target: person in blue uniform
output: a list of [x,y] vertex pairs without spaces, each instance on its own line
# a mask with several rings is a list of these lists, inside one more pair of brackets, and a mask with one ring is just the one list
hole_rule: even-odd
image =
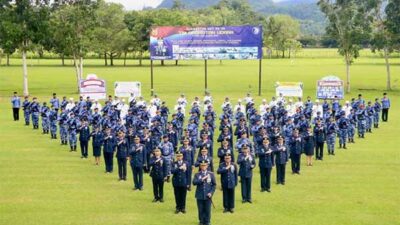
[[103,132],[100,131],[100,127],[99,126],[95,126],[93,131],[91,134],[92,141],[93,155],[95,158],[95,165],[99,165],[100,164],[101,148],[102,144],[103,146],[104,137]]
[[29,126],[30,122],[30,112],[29,105],[30,107],[29,97],[27,96],[25,96],[22,105],[24,115],[25,123],[26,126]]
[[217,153],[220,160],[219,159],[219,164],[223,163],[224,161],[224,157],[226,154],[230,154],[232,158],[232,161],[235,161],[234,152],[232,148],[229,144],[228,140],[223,140],[222,142],[222,146],[219,148]]
[[49,113],[50,127],[51,139],[57,139],[57,125],[58,117],[57,112],[53,106],[52,106],[50,111]]
[[160,149],[166,165],[167,169],[167,182],[171,181],[170,180],[171,172],[171,168],[174,157],[174,149],[173,145],[169,140],[169,139],[168,135],[163,135],[163,141],[159,144],[158,148]]
[[327,131],[326,137],[328,154],[331,155],[335,155],[334,150],[335,152],[335,147],[337,132],[338,128],[336,122],[334,121],[334,117],[330,117],[330,118],[327,124],[326,125],[326,133]]
[[271,192],[271,172],[274,165],[274,151],[273,146],[270,146],[270,143],[268,137],[265,137],[263,140],[262,145],[258,147],[257,151],[256,151],[259,158],[259,164],[261,183],[260,181],[261,187],[261,192]]
[[312,158],[314,154],[315,143],[315,139],[312,128],[313,127],[309,126],[305,134],[303,134],[303,144],[304,152],[306,156],[307,166],[312,166]]
[[78,129],[79,135],[79,139],[81,151],[81,158],[88,158],[88,145],[90,138],[90,130],[89,126],[88,121],[84,120],[83,119],[80,126]]
[[322,124],[321,120],[317,120],[315,125],[314,128],[315,147],[315,152],[316,150],[315,156],[316,154],[316,160],[323,160],[324,150],[324,145],[326,138],[326,130],[324,126]]
[[40,113],[42,121],[42,126],[43,134],[48,134],[49,132],[50,124],[49,117],[49,113],[50,109],[48,107],[46,102],[45,101],[40,109]]
[[368,104],[366,108],[367,118],[366,122],[367,120],[366,130],[367,132],[372,133],[372,127],[374,120],[374,116],[375,112],[374,110],[374,106],[373,106],[371,101],[368,101]]
[[54,107],[54,109],[58,114],[58,111],[60,107],[60,102],[56,95],[56,93],[53,93],[53,96],[51,100],[50,101],[51,107]]
[[194,167],[195,154],[194,149],[189,143],[189,139],[185,139],[183,140],[183,144],[179,149],[179,150],[183,155],[183,160],[187,163],[188,169],[187,175],[188,177],[188,181],[187,188],[189,192],[191,189],[192,171],[193,171],[195,166]]
[[363,138],[365,137],[366,125],[367,114],[365,109],[364,105],[360,105],[357,111],[356,110],[357,126],[358,136],[359,138]]
[[252,203],[251,192],[252,183],[253,169],[255,168],[256,164],[255,157],[250,154],[250,151],[248,147],[246,147],[242,149],[242,153],[238,156],[237,164],[239,165],[239,174],[241,182],[242,203],[249,202],[247,203]]
[[118,134],[118,136],[116,142],[116,156],[118,165],[118,169],[119,181],[126,181],[127,167],[126,168],[128,156],[128,148],[129,148],[127,139],[125,138],[125,134],[123,131],[119,131]]
[[172,184],[174,189],[174,193],[176,205],[176,209],[175,213],[178,214],[179,212],[186,213],[186,199],[188,183],[192,181],[188,178],[188,171],[192,169],[191,168],[189,164],[183,160],[183,155],[181,152],[177,152],[175,162],[173,163],[172,170],[173,177],[172,178]]
[[235,197],[235,189],[237,185],[238,181],[238,170],[237,165],[233,162],[231,160],[231,155],[227,154],[224,158],[225,161],[219,165],[219,167],[217,171],[217,173],[221,175],[221,183],[223,195],[223,201],[224,213],[229,212],[233,213],[235,204],[234,205]]
[[70,113],[70,116],[67,121],[68,130],[68,136],[70,147],[70,152],[75,151],[76,151],[76,147],[77,137],[76,138],[78,126],[77,118],[75,118],[75,114],[74,113]]
[[347,149],[346,144],[348,132],[349,125],[349,121],[347,117],[345,115],[345,111],[341,111],[340,113],[340,117],[337,122],[337,123],[339,130],[339,148]]
[[115,150],[116,142],[116,138],[112,135],[111,130],[108,126],[105,130],[103,145],[103,153],[105,165],[105,172],[108,173],[112,173],[113,169],[113,158]]
[[32,101],[29,107],[29,110],[32,116],[32,121],[33,129],[39,129],[39,120],[40,104],[37,102],[37,98],[35,97],[33,97]]
[[388,118],[388,115],[390,107],[391,107],[390,100],[387,96],[387,93],[384,93],[383,96],[382,100],[381,98],[382,110],[382,120],[383,122],[387,122]]
[[21,106],[21,102],[20,98],[17,94],[17,92],[15,92],[14,91],[13,96],[11,99],[12,108],[13,116],[14,121],[18,121],[19,119],[19,111]]
[[278,139],[278,143],[275,147],[274,154],[275,152],[275,161],[277,176],[277,184],[281,184],[283,185],[285,184],[285,180],[286,164],[288,160],[288,152],[286,147],[283,142],[283,138],[281,135]]
[[303,151],[303,139],[299,134],[299,132],[296,128],[296,130],[294,130],[292,138],[290,140],[290,145],[289,143],[290,149],[290,154],[291,162],[292,174],[300,174],[301,155]]
[[63,108],[61,112],[58,116],[58,121],[60,133],[61,145],[68,145],[68,123],[67,125],[68,118],[68,114],[65,108]]
[[207,162],[209,164],[207,168],[208,170],[212,172],[214,171],[213,164],[213,159],[212,157],[208,155],[208,150],[205,146],[202,150],[201,148],[200,154],[197,159],[195,163],[195,167],[199,167],[199,169],[202,162]]
[[348,143],[355,143],[354,139],[355,133],[357,123],[357,119],[354,108],[353,110],[352,108],[350,111],[350,114],[348,116],[349,123],[348,132]]
[[151,157],[150,162],[150,169],[151,167],[150,175],[152,178],[153,187],[153,191],[154,197],[153,202],[157,202],[158,201],[162,203],[163,202],[164,202],[163,196],[164,198],[164,181],[166,180],[167,174],[167,166],[165,161],[161,154],[161,149],[157,148],[153,151],[154,155],[154,156]]
[[374,128],[378,128],[379,126],[380,115],[382,108],[381,104],[380,103],[378,98],[375,98],[375,102],[373,106],[374,110],[373,120],[374,126]]
[[139,135],[134,137],[134,141],[129,147],[129,158],[133,176],[134,186],[133,190],[143,190],[143,168],[147,166],[146,151],[145,147],[146,146],[141,143],[140,144],[140,139]]
[[195,198],[197,202],[198,211],[199,225],[210,225],[211,217],[211,210],[212,198],[216,189],[216,182],[215,175],[208,170],[208,163],[205,161],[200,163],[200,171],[194,175],[193,184],[196,188]]

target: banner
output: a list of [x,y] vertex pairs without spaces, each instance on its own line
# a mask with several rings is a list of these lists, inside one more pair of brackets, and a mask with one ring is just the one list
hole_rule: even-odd
[[343,99],[344,97],[344,82],[339,78],[335,76],[327,76],[320,79],[322,80],[317,81],[317,98],[320,99]]
[[303,83],[299,82],[276,82],[276,86],[275,84],[276,90],[276,96],[278,96],[281,94],[286,97],[302,97],[303,95]]
[[153,27],[150,36],[150,49],[151,59],[156,60],[175,60],[198,59],[216,59],[220,60],[235,59],[262,59],[262,26],[245,26],[221,26],[199,27],[191,27],[183,26],[175,27],[169,26],[157,27]]
[[79,85],[80,95],[84,97],[85,99],[89,97],[96,100],[102,99],[106,99],[106,85],[105,80],[99,79],[98,80],[97,75],[93,74],[88,74],[85,80],[80,80]]
[[122,97],[130,97],[133,92],[135,98],[141,96],[141,83],[139,82],[115,82],[114,85],[115,96]]

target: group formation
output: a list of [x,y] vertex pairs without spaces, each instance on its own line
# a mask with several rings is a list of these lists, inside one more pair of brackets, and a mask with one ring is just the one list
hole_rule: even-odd
[[[216,171],[220,176],[223,195],[224,213],[233,213],[235,206],[235,188],[240,182],[242,203],[252,203],[251,195],[253,171],[258,164],[261,181],[261,192],[271,192],[271,171],[276,166],[276,184],[285,185],[286,165],[290,158],[292,174],[300,174],[301,156],[305,154],[307,166],[312,166],[314,153],[316,160],[323,160],[326,142],[328,155],[335,155],[336,138],[339,138],[339,148],[348,149],[348,143],[355,143],[354,137],[365,138],[366,133],[371,133],[374,128],[378,128],[380,120],[387,122],[390,101],[385,92],[382,98],[366,102],[361,94],[342,105],[339,99],[314,101],[309,97],[304,101],[300,98],[295,101],[282,96],[274,97],[268,102],[265,98],[258,107],[249,93],[233,105],[227,96],[221,106],[222,113],[217,115],[210,92],[201,100],[197,97],[189,104],[184,94],[179,97],[170,118],[170,111],[166,104],[156,94],[148,103],[141,97],[132,96],[127,100],[109,96],[103,106],[99,101],[81,97],[76,101],[71,98],[64,97],[60,100],[54,92],[49,104],[45,102],[40,103],[36,97],[30,99],[27,95],[22,102],[15,92],[11,100],[14,120],[19,120],[19,109],[22,107],[26,126],[33,125],[33,129],[39,129],[39,119],[43,134],[50,134],[52,139],[57,139],[57,133],[61,140],[61,145],[69,145],[70,151],[76,151],[78,139],[82,158],[87,158],[90,138],[96,165],[100,165],[100,158],[103,154],[106,173],[113,173],[113,157],[117,158],[119,181],[126,181],[127,173],[127,160],[130,164],[133,175],[134,190],[143,191],[143,173],[149,173],[152,179],[154,196],[153,202],[164,202],[164,183],[172,181],[176,203],[176,213],[186,213],[186,193],[191,190],[192,185],[196,186],[196,196],[200,224],[210,224],[212,197],[216,189],[216,177],[214,173],[214,158],[218,167]],[[214,150],[214,142],[219,142],[216,154]]]

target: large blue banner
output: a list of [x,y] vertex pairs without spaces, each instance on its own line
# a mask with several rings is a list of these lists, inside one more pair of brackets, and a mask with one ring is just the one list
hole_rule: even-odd
[[200,27],[188,27],[184,26],[176,27],[153,27],[150,37],[150,47],[151,59],[156,60],[176,60],[199,59],[260,59],[262,58],[262,26],[247,26],[222,26]]

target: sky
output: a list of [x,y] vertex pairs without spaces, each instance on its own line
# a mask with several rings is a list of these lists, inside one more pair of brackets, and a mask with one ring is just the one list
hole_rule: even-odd
[[[141,10],[144,6],[149,7],[155,7],[159,5],[162,1],[163,0],[107,0],[105,1],[109,2],[122,3],[120,4],[124,5],[125,9],[130,10]],[[273,0],[276,1],[283,1],[281,0]],[[200,1],[202,0],[198,0]]]
[[109,2],[122,3],[120,4],[124,5],[125,9],[130,10],[141,10],[144,6],[147,7],[152,6],[150,7],[155,7],[159,5],[162,1],[163,0],[107,0],[105,1]]

